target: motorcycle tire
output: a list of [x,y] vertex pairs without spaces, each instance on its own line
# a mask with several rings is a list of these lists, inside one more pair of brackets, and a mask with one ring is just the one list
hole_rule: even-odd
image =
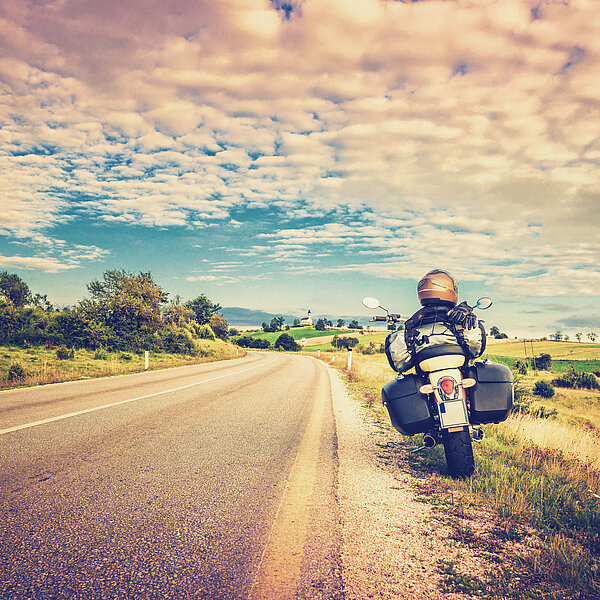
[[442,431],[442,439],[445,452],[447,467],[451,477],[464,479],[472,475],[474,471],[474,458],[471,437],[467,426],[463,430],[455,432]]

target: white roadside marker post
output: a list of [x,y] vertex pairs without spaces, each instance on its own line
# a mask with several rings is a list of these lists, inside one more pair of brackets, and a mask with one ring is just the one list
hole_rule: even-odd
[[149,367],[149,352],[147,349],[145,352],[145,369],[146,371]]
[[348,349],[347,362],[347,368],[350,372],[351,369],[352,363],[352,349]]

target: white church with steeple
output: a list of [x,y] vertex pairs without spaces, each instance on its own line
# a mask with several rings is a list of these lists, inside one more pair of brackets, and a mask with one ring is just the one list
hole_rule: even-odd
[[313,322],[310,309],[309,309],[307,313],[307,316],[302,318],[300,322],[301,326],[312,326]]

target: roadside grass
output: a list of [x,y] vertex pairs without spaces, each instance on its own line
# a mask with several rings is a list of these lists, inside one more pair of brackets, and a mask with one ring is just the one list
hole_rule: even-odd
[[[476,466],[474,475],[466,481],[452,480],[446,474],[444,451],[441,446],[425,452],[409,454],[409,450],[419,447],[422,435],[407,439],[400,435],[380,445],[379,459],[409,471],[413,476],[419,500],[430,504],[445,517],[454,542],[482,553],[493,567],[483,575],[465,572],[459,561],[442,561],[438,567],[442,580],[442,591],[467,593],[477,597],[546,600],[600,598],[600,427],[600,392],[585,390],[557,389],[555,397],[542,401],[528,396],[536,380],[555,378],[556,373],[530,372],[519,378],[517,384],[532,406],[544,406],[557,411],[556,418],[537,418],[529,414],[515,413],[502,424],[485,426],[486,438],[481,444],[474,444]],[[343,354],[333,365],[341,369],[346,377],[350,391],[357,396],[382,428],[390,430],[389,418],[380,400],[380,387],[395,376],[384,356],[355,354],[351,371],[346,370]],[[477,531],[472,525],[477,519],[483,523]]]
[[[104,351],[74,350],[74,358],[59,359],[56,349],[49,349],[44,346],[25,348],[14,346],[0,346],[0,389],[28,386],[140,372],[145,370],[145,358],[143,353],[139,354],[124,352],[109,353]],[[219,340],[199,340],[199,356],[149,352],[149,370],[159,369],[213,361],[230,359],[243,354],[243,350]],[[24,376],[9,381],[9,370],[14,364],[22,366]]]

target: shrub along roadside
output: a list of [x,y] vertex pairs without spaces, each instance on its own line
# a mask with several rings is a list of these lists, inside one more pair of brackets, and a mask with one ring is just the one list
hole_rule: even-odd
[[[145,362],[144,353],[116,352],[109,352],[103,349],[93,351],[84,349],[74,350],[72,358],[59,359],[55,349],[42,346],[25,349],[18,347],[6,347],[0,347],[0,389],[22,386],[29,386],[145,371]],[[194,356],[159,352],[150,352],[150,370],[236,358],[244,353],[231,344],[218,340],[201,340],[196,342],[198,351]]]

